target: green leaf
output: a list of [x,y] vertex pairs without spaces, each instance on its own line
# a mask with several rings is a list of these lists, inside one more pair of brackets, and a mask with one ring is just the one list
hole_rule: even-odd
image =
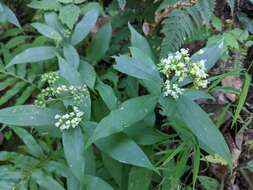
[[101,81],[100,80],[96,86],[96,90],[97,89],[99,93],[109,110],[111,110],[116,109],[118,100],[117,99],[117,98],[113,90],[110,85],[105,84]]
[[55,121],[54,115],[59,114],[59,111],[48,108],[39,108],[35,106],[31,105],[24,105],[22,106],[16,106],[5,108],[0,110],[0,123],[9,124],[7,125],[26,126],[34,126],[32,127],[41,126],[54,125]]
[[32,179],[34,179],[38,185],[42,187],[46,190],[53,190],[51,189],[58,190],[65,190],[59,183],[50,176],[43,172],[42,170],[37,169],[32,172]]
[[218,181],[216,179],[206,176],[199,176],[198,179],[200,181],[201,185],[204,189],[205,190],[217,190],[221,189],[218,187],[220,186]]
[[100,122],[97,127],[89,141],[89,143],[92,143],[101,138],[109,136],[115,133],[117,133],[123,131],[124,129],[141,120],[152,111],[153,111],[156,105],[157,101],[157,97],[152,96],[150,95],[146,95],[148,96],[143,96],[135,98],[130,99],[123,103],[122,104],[119,109],[111,111],[111,113]]
[[[119,134],[112,135],[109,137],[104,138],[97,141],[95,143],[98,148],[112,158],[122,163],[137,166],[146,168],[155,171],[154,167],[140,147],[131,139],[124,134],[122,133],[117,133]],[[86,122],[83,128],[87,131],[87,133],[90,135],[98,128],[96,123],[90,122]]]
[[76,86],[81,86],[80,74],[78,72],[74,67],[74,65],[70,65],[70,63],[69,63],[65,60],[59,56],[58,55],[58,60],[60,71],[60,75],[64,78],[69,82],[69,84]]
[[207,61],[205,65],[208,70],[209,70],[213,67],[222,56],[223,55],[225,51],[224,50],[224,44],[223,40],[221,41],[220,41],[214,45],[209,47],[206,47],[202,49],[196,53],[191,57],[191,59],[193,62],[203,60]]
[[155,128],[154,124],[155,120],[155,116],[154,113],[150,113],[152,114],[147,115],[145,119],[142,121],[136,123],[130,127],[124,130],[123,132],[133,139],[137,144],[145,146],[149,145],[153,145],[159,142],[161,142],[167,139],[168,137],[164,134]]
[[92,61],[94,64],[100,61],[104,56],[109,47],[112,35],[112,27],[110,22],[109,22],[106,24],[101,28],[99,30],[92,41],[90,46],[87,51],[87,55],[88,59]]
[[87,175],[86,175],[83,180],[86,186],[86,189],[89,190],[93,190],[97,189],[102,190],[113,190],[113,189],[110,185],[100,178],[95,176]]
[[15,183],[14,183],[10,181],[4,181],[0,180],[0,189],[9,190],[13,190],[14,186],[15,188]]
[[152,172],[144,168],[133,167],[130,172],[129,174],[128,189],[129,190],[147,190],[151,189],[149,187],[151,182],[152,176]]
[[96,73],[94,68],[88,63],[84,61],[81,61],[81,62],[80,66],[79,71],[81,78],[82,83],[86,84],[89,88],[94,89],[95,84],[96,80]]
[[123,10],[125,9],[126,4],[126,0],[117,0],[120,8]]
[[74,45],[76,45],[82,41],[88,34],[95,25],[98,17],[99,16],[99,12],[96,10],[90,10],[92,11],[87,12],[80,22],[76,25],[73,35],[71,37],[71,43]]
[[21,171],[17,170],[18,169],[10,166],[5,165],[7,166],[0,166],[0,179],[3,180],[8,180],[12,181],[10,180],[16,181],[21,180],[23,176]]
[[245,103],[246,99],[248,95],[249,90],[251,83],[251,76],[247,73],[245,73],[245,77],[244,84],[241,95],[240,96],[238,105],[236,109],[236,112],[235,112],[232,124],[232,128],[234,126],[237,120],[238,119],[241,112]]
[[24,129],[17,127],[11,127],[12,129],[19,137],[24,142],[30,153],[34,156],[39,158],[43,158],[44,156],[44,154],[42,149],[38,143],[36,141],[33,136]]
[[246,168],[252,172],[253,174],[253,160],[249,161],[246,165]]
[[67,62],[71,64],[73,64],[74,67],[77,68],[79,67],[80,59],[79,55],[77,51],[72,45],[68,44],[64,44],[63,50],[64,56],[65,57]]
[[217,31],[222,31],[222,24],[221,20],[217,17],[216,16],[212,16],[212,24]]
[[154,60],[154,55],[152,50],[147,40],[132,27],[130,23],[129,22],[128,26],[130,30],[131,34],[131,44],[132,46],[137,48],[141,50],[152,59]]
[[204,111],[194,102],[190,99],[184,96],[181,96],[176,102],[177,109],[179,116],[181,119],[185,124],[193,133],[196,136],[202,147],[204,149],[209,153],[212,154],[216,153],[222,157],[228,162],[230,166],[232,165],[231,156],[229,149],[224,138],[220,132],[216,127],[212,121]]
[[80,8],[77,6],[72,4],[64,6],[60,9],[59,18],[63,24],[66,24],[71,30],[78,19],[80,14]]
[[122,164],[114,159],[113,159],[106,154],[104,153],[102,153],[102,155],[103,163],[108,172],[109,172],[116,183],[120,186],[121,186],[122,182],[123,168],[123,164]]
[[2,8],[2,10],[4,11],[0,12],[0,18],[3,13],[4,17],[8,22],[13,24],[20,28],[21,28],[20,24],[16,16],[15,17],[15,13],[9,8],[5,5],[3,4],[1,4]]
[[150,81],[154,81],[160,83],[161,81],[161,79],[158,73],[157,72],[156,67],[153,66],[149,64],[143,60],[143,61],[138,60],[134,58],[132,58],[126,55],[121,55],[117,57],[116,56],[114,57],[116,61],[117,64],[113,67],[120,72],[121,72],[139,79],[142,79]]
[[204,99],[215,100],[215,98],[211,96],[211,95],[204,91],[198,90],[187,90],[184,92],[184,96],[185,96],[193,101],[201,99]]
[[58,2],[66,4],[71,3],[75,0],[57,0]]
[[60,21],[58,17],[58,16],[59,15],[54,12],[48,12],[50,13],[45,13],[44,19],[45,19],[46,24],[52,28],[57,31],[63,36],[64,36],[64,27]]
[[43,61],[54,58],[56,55],[56,50],[54,47],[44,46],[45,47],[41,47],[29,48],[27,49],[21,53],[15,56],[11,61],[6,67],[7,68],[13,65],[17,64],[30,63]]
[[84,147],[84,140],[82,132],[79,126],[78,128],[69,130],[64,130],[63,133],[62,137],[63,145],[65,156],[71,170],[76,177],[80,180],[84,177],[85,162]]
[[58,42],[62,41],[62,36],[53,28],[45,24],[39,23],[35,23],[31,24],[37,31],[46,37],[47,37],[54,40]]
[[85,2],[87,0],[74,0],[75,5],[76,4],[79,4]]
[[28,7],[30,7],[36,9],[48,10],[52,10],[56,11],[60,9],[61,8],[61,4],[59,2],[50,0],[43,0],[37,1],[39,0],[33,0],[29,5],[28,3]]

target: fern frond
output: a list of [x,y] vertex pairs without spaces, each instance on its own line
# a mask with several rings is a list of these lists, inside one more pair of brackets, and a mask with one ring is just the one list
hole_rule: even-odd
[[204,0],[200,0],[193,6],[175,10],[175,11],[171,13],[164,19],[162,32],[164,36],[161,47],[161,57],[165,57],[169,52],[173,52],[179,49],[183,44],[187,37],[190,37],[193,33],[196,28],[198,28],[204,24],[208,24],[214,11],[215,7],[215,0],[210,0],[208,1]]
[[[2,41],[6,42],[0,44],[0,103],[0,107],[6,103],[14,105],[19,105],[23,104],[39,90],[39,86],[36,81],[36,76],[40,75],[43,71],[39,64],[35,65],[30,65],[26,64],[20,65],[15,66],[5,70],[5,67],[14,56],[21,51],[27,47],[27,36],[25,36],[21,33],[19,33],[15,30],[14,34],[20,34],[14,37],[12,34],[3,34]],[[33,42],[30,46],[36,45]]]

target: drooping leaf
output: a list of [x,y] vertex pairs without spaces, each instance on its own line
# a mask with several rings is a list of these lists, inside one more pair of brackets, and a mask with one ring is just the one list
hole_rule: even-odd
[[190,99],[184,96],[182,96],[176,101],[177,109],[177,110],[181,119],[185,124],[193,133],[196,136],[202,147],[204,149],[211,154],[215,153],[223,157],[230,165],[230,167],[232,163],[231,160],[231,155],[228,147],[224,138],[207,114],[194,102]]
[[[152,164],[147,157],[140,147],[131,139],[126,135],[122,133],[118,133],[118,134],[111,135],[110,137],[106,137],[95,142],[96,146],[103,152],[112,158],[122,163],[137,166],[146,168],[151,170],[155,170],[154,166]],[[90,136],[93,132],[93,131],[97,129],[97,124],[92,122],[86,122],[84,126],[84,131],[85,129]]]
[[57,110],[56,110],[48,108],[39,108],[35,106],[31,105],[23,105],[21,106],[16,106],[5,108],[0,110],[0,123],[9,124],[7,125],[26,126],[33,126],[31,127],[41,126],[54,125],[55,121],[54,115],[61,113]]
[[157,101],[157,97],[149,95],[145,96],[143,96],[135,98],[133,98],[123,103],[122,104],[119,109],[114,110],[98,124],[98,127],[97,127],[89,141],[89,143],[92,143],[101,138],[106,137],[119,132],[123,131],[124,129],[141,120],[152,111],[153,111],[156,105]]
[[54,47],[44,46],[45,47],[41,47],[29,48],[27,49],[21,53],[15,56],[11,61],[6,67],[7,68],[13,65],[27,63],[31,63],[43,61],[54,58],[56,55],[56,51]]
[[96,34],[96,35],[92,41],[90,46],[87,51],[87,55],[88,59],[94,63],[94,64],[101,60],[104,56],[109,47],[111,39],[112,33],[112,27],[110,22],[106,24],[101,28],[99,30]]
[[87,12],[80,22],[75,27],[73,35],[71,37],[71,42],[74,46],[75,45],[81,42],[88,34],[95,25],[98,17],[99,16],[99,12],[96,10],[92,10],[88,12]]

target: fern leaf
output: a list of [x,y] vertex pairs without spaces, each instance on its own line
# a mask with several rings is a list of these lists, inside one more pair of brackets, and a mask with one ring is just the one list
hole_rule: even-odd
[[[161,57],[166,57],[169,52],[173,52],[178,50],[184,43],[186,39],[191,36],[196,28],[203,26],[203,23],[208,24],[213,14],[215,8],[215,4],[216,0],[208,0],[210,1],[203,0],[199,0],[194,6],[178,9],[171,13],[164,19],[162,32],[164,36],[161,47]],[[171,5],[172,0],[165,0],[162,5],[163,8],[166,3]]]

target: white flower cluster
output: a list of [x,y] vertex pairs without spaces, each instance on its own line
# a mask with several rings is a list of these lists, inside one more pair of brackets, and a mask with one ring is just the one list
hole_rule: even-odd
[[71,86],[61,85],[62,86],[54,87],[48,87],[42,90],[35,101],[35,105],[39,106],[40,107],[45,107],[47,102],[48,101],[53,100],[60,96],[63,97],[68,97],[73,98],[74,102],[75,105],[77,106],[81,104],[83,100],[89,93],[88,89],[86,85],[84,85],[80,87],[76,87],[72,85]]
[[170,78],[172,74],[174,74],[178,77],[178,81],[181,82],[187,77],[188,70],[187,66],[190,62],[190,59],[189,54],[187,49],[181,49],[179,53],[179,51],[174,54],[169,54],[167,58],[161,60],[160,65],[159,63],[158,67],[161,73],[165,75],[168,78]]
[[178,87],[178,85],[174,83],[173,85],[169,80],[166,80],[164,86],[164,96],[169,96],[169,95],[173,97],[175,99],[177,99],[179,96],[180,95],[184,92],[184,89]]
[[80,87],[76,87],[72,85],[70,86],[62,85],[60,86],[55,89],[55,93],[58,95],[65,94],[63,93],[68,93],[73,97],[74,101],[74,102],[76,105],[80,105],[82,102],[83,98],[89,94],[89,93],[88,89],[86,85],[84,85]]
[[55,124],[56,127],[62,130],[65,130],[70,128],[74,128],[78,127],[78,126],[82,120],[82,115],[83,117],[84,113],[80,111],[77,107],[73,107],[73,111],[69,113],[62,115],[56,115],[55,118],[58,121]]
[[208,75],[206,72],[205,62],[206,61],[202,60],[201,61],[193,63],[191,65],[189,72],[191,78],[192,78],[195,88],[206,88],[208,83],[207,79]]
[[54,84],[59,78],[59,76],[57,72],[48,72],[50,73],[46,73],[41,76],[41,80],[42,82],[46,82],[50,85]]
[[[192,62],[189,53],[188,49],[182,49],[173,54],[169,54],[167,58],[161,60],[161,61],[158,65],[159,70],[166,78],[164,85],[164,95],[167,96],[171,96],[175,99],[179,97],[179,95],[183,93],[183,89],[179,88],[178,84],[188,78],[192,79],[194,87],[197,89],[200,88],[204,88],[206,87],[208,83],[207,79],[208,75],[207,76],[205,65],[205,61],[203,60],[196,62]],[[171,80],[173,77],[173,85]]]
[[43,88],[40,94],[38,95],[36,100],[35,101],[35,105],[39,107],[46,107],[46,101],[52,99],[52,98],[54,95],[54,88],[50,87],[48,87],[44,89]]

